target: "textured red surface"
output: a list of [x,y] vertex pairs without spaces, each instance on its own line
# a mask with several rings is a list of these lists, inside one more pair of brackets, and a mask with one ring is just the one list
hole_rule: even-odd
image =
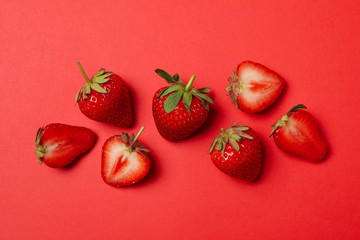
[[[0,89],[2,165],[0,172],[0,227],[0,239],[360,239],[360,188],[359,133],[360,51],[359,39],[360,35],[360,5],[358,1],[217,1],[77,1],[23,1],[4,1],[0,10],[0,68],[2,85]],[[109,136],[120,134],[123,129],[91,120],[85,117],[74,104],[75,94],[85,82],[75,62],[80,60],[88,75],[93,75],[102,67],[119,74],[129,85],[135,108],[135,124],[127,131],[136,133],[142,126],[146,126],[140,140],[151,149],[152,168],[144,181],[130,188],[116,189],[102,182],[100,169],[102,144]],[[172,143],[162,139],[156,129],[152,116],[151,106],[152,96],[165,82],[154,73],[155,68],[161,68],[172,74],[178,72],[184,81],[196,74],[195,87],[212,87],[215,104],[205,125],[189,140]],[[264,152],[264,169],[259,180],[252,184],[239,181],[222,173],[215,167],[206,153],[209,146],[222,127],[227,127],[236,121],[251,125],[261,138]],[[264,113],[252,115],[236,110],[224,90],[228,83],[227,79],[242,60],[252,60],[263,64],[284,77],[286,86],[280,99]],[[268,138],[272,124],[292,107],[300,103],[305,104],[322,129],[330,147],[329,157],[322,163],[313,163],[287,155],[278,149],[272,139]],[[92,151],[65,169],[53,169],[37,164],[34,142],[36,131],[41,125],[55,122],[88,127],[97,133],[98,140]]]

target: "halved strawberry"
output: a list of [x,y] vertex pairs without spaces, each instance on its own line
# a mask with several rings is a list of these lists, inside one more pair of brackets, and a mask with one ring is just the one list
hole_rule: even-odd
[[93,146],[96,139],[96,136],[91,130],[84,127],[80,127],[57,123],[53,123],[40,128],[37,133],[35,142],[36,146],[35,152],[38,158],[40,164],[44,163],[48,166],[54,168],[58,168],[63,167],[67,165],[73,161],[78,157],[83,154],[89,151]]
[[303,104],[299,104],[288,111],[286,115],[284,115],[272,126],[273,128],[270,136],[273,136],[276,144],[283,151],[296,156],[317,162],[322,160],[326,157],[328,150],[327,144],[314,119],[307,111],[301,110],[306,108]]
[[101,174],[104,181],[108,184],[117,187],[127,186],[136,183],[146,176],[150,168],[150,160],[148,156],[148,150],[137,140],[144,128],[143,126],[135,138],[133,133],[130,136],[126,133],[110,137],[104,144],[102,149],[102,153]]
[[238,65],[236,70],[229,79],[229,86],[225,90],[229,92],[229,95],[236,107],[248,113],[254,113],[262,111],[273,103],[280,95],[284,87],[284,80],[279,74],[258,63],[250,61],[245,61]]

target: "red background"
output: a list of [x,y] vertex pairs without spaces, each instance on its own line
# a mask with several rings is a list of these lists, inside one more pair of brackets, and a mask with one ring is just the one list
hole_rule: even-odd
[[[0,20],[1,124],[0,213],[0,239],[341,239],[360,239],[360,211],[359,112],[360,70],[359,66],[360,8],[358,1],[195,1],[24,1],[2,1]],[[151,100],[155,91],[166,83],[153,72],[155,68],[162,68],[173,74],[177,71],[185,81],[195,74],[195,87],[211,87],[215,101],[207,123],[188,140],[172,143],[160,138],[152,118]],[[136,121],[131,129],[122,129],[90,120],[81,114],[74,102],[76,92],[85,82],[76,64],[76,58],[80,61],[88,75],[94,75],[101,67],[119,74],[128,82],[134,100]],[[209,146],[222,127],[226,127],[236,121],[251,125],[260,134],[264,148],[264,166],[261,178],[255,183],[245,183],[227,176],[216,169],[206,153]],[[106,138],[124,131],[137,132],[141,126],[146,126],[140,140],[151,149],[152,170],[144,181],[131,187],[118,189],[106,185],[100,177],[100,160],[101,148]],[[268,137],[272,124],[293,105],[304,103],[322,128],[331,149],[328,157],[324,162],[316,164],[292,157],[280,151]],[[280,99],[268,110],[260,114],[250,115],[234,108],[224,90],[231,72],[243,60],[257,61],[276,71],[286,79],[286,88]],[[39,126],[55,122],[88,127],[97,133],[98,140],[93,150],[66,169],[52,169],[38,164],[34,151],[35,134]]]

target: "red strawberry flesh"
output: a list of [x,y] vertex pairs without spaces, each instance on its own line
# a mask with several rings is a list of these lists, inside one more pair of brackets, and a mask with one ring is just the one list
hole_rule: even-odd
[[276,129],[274,133],[274,138],[275,142],[279,148],[285,152],[316,162],[323,160],[327,156],[328,148],[326,142],[315,121],[311,115],[306,111],[302,110],[298,110],[290,113],[287,118],[285,114],[282,118],[285,122],[285,124]]
[[63,167],[67,165],[73,161],[78,157],[91,149],[96,139],[95,134],[89,129],[83,127],[69,126],[69,125],[54,123],[56,124],[50,124],[41,129],[39,133],[40,140],[39,141],[37,150],[41,148],[44,151],[42,152],[37,151],[37,155],[41,157],[41,161],[45,163],[48,167],[58,168]]
[[239,64],[233,77],[229,79],[231,85],[226,89],[230,92],[230,96],[237,107],[249,113],[253,113],[262,111],[273,103],[280,95],[284,86],[284,80],[279,74],[258,63],[246,61]]
[[124,141],[124,139],[129,139],[124,135],[113,136],[107,139],[102,149],[102,153],[101,174],[104,181],[108,184],[117,187],[121,187],[131,185],[138,182],[146,176],[150,168],[150,160],[147,153],[148,151],[140,143],[135,140],[134,148],[132,147],[133,145],[127,141]]

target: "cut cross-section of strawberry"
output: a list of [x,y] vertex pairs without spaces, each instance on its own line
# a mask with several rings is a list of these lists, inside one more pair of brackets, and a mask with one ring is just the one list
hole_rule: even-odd
[[302,109],[306,109],[307,108],[302,103],[293,107],[274,124],[270,136],[273,136],[276,145],[283,151],[293,155],[313,161],[318,162],[322,160],[327,156],[328,150],[327,144],[319,128],[310,113]]
[[249,61],[245,61],[238,65],[236,70],[229,79],[229,86],[225,90],[229,92],[229,95],[236,107],[248,113],[254,113],[262,111],[272,104],[280,95],[284,87],[284,80],[279,74],[258,63]]
[[93,146],[96,139],[96,136],[91,130],[84,127],[80,127],[57,123],[53,123],[45,126],[39,129],[37,133],[35,142],[36,148],[35,152],[38,158],[39,163],[44,163],[48,166],[54,168],[58,168],[63,167],[67,165],[73,161],[78,157],[83,154],[89,151]]
[[146,176],[150,168],[150,160],[148,154],[149,151],[137,140],[144,128],[142,127],[136,137],[132,133],[130,136],[126,133],[110,137],[104,144],[102,150],[102,155],[101,174],[104,181],[108,184],[117,187],[127,186],[136,183]]

